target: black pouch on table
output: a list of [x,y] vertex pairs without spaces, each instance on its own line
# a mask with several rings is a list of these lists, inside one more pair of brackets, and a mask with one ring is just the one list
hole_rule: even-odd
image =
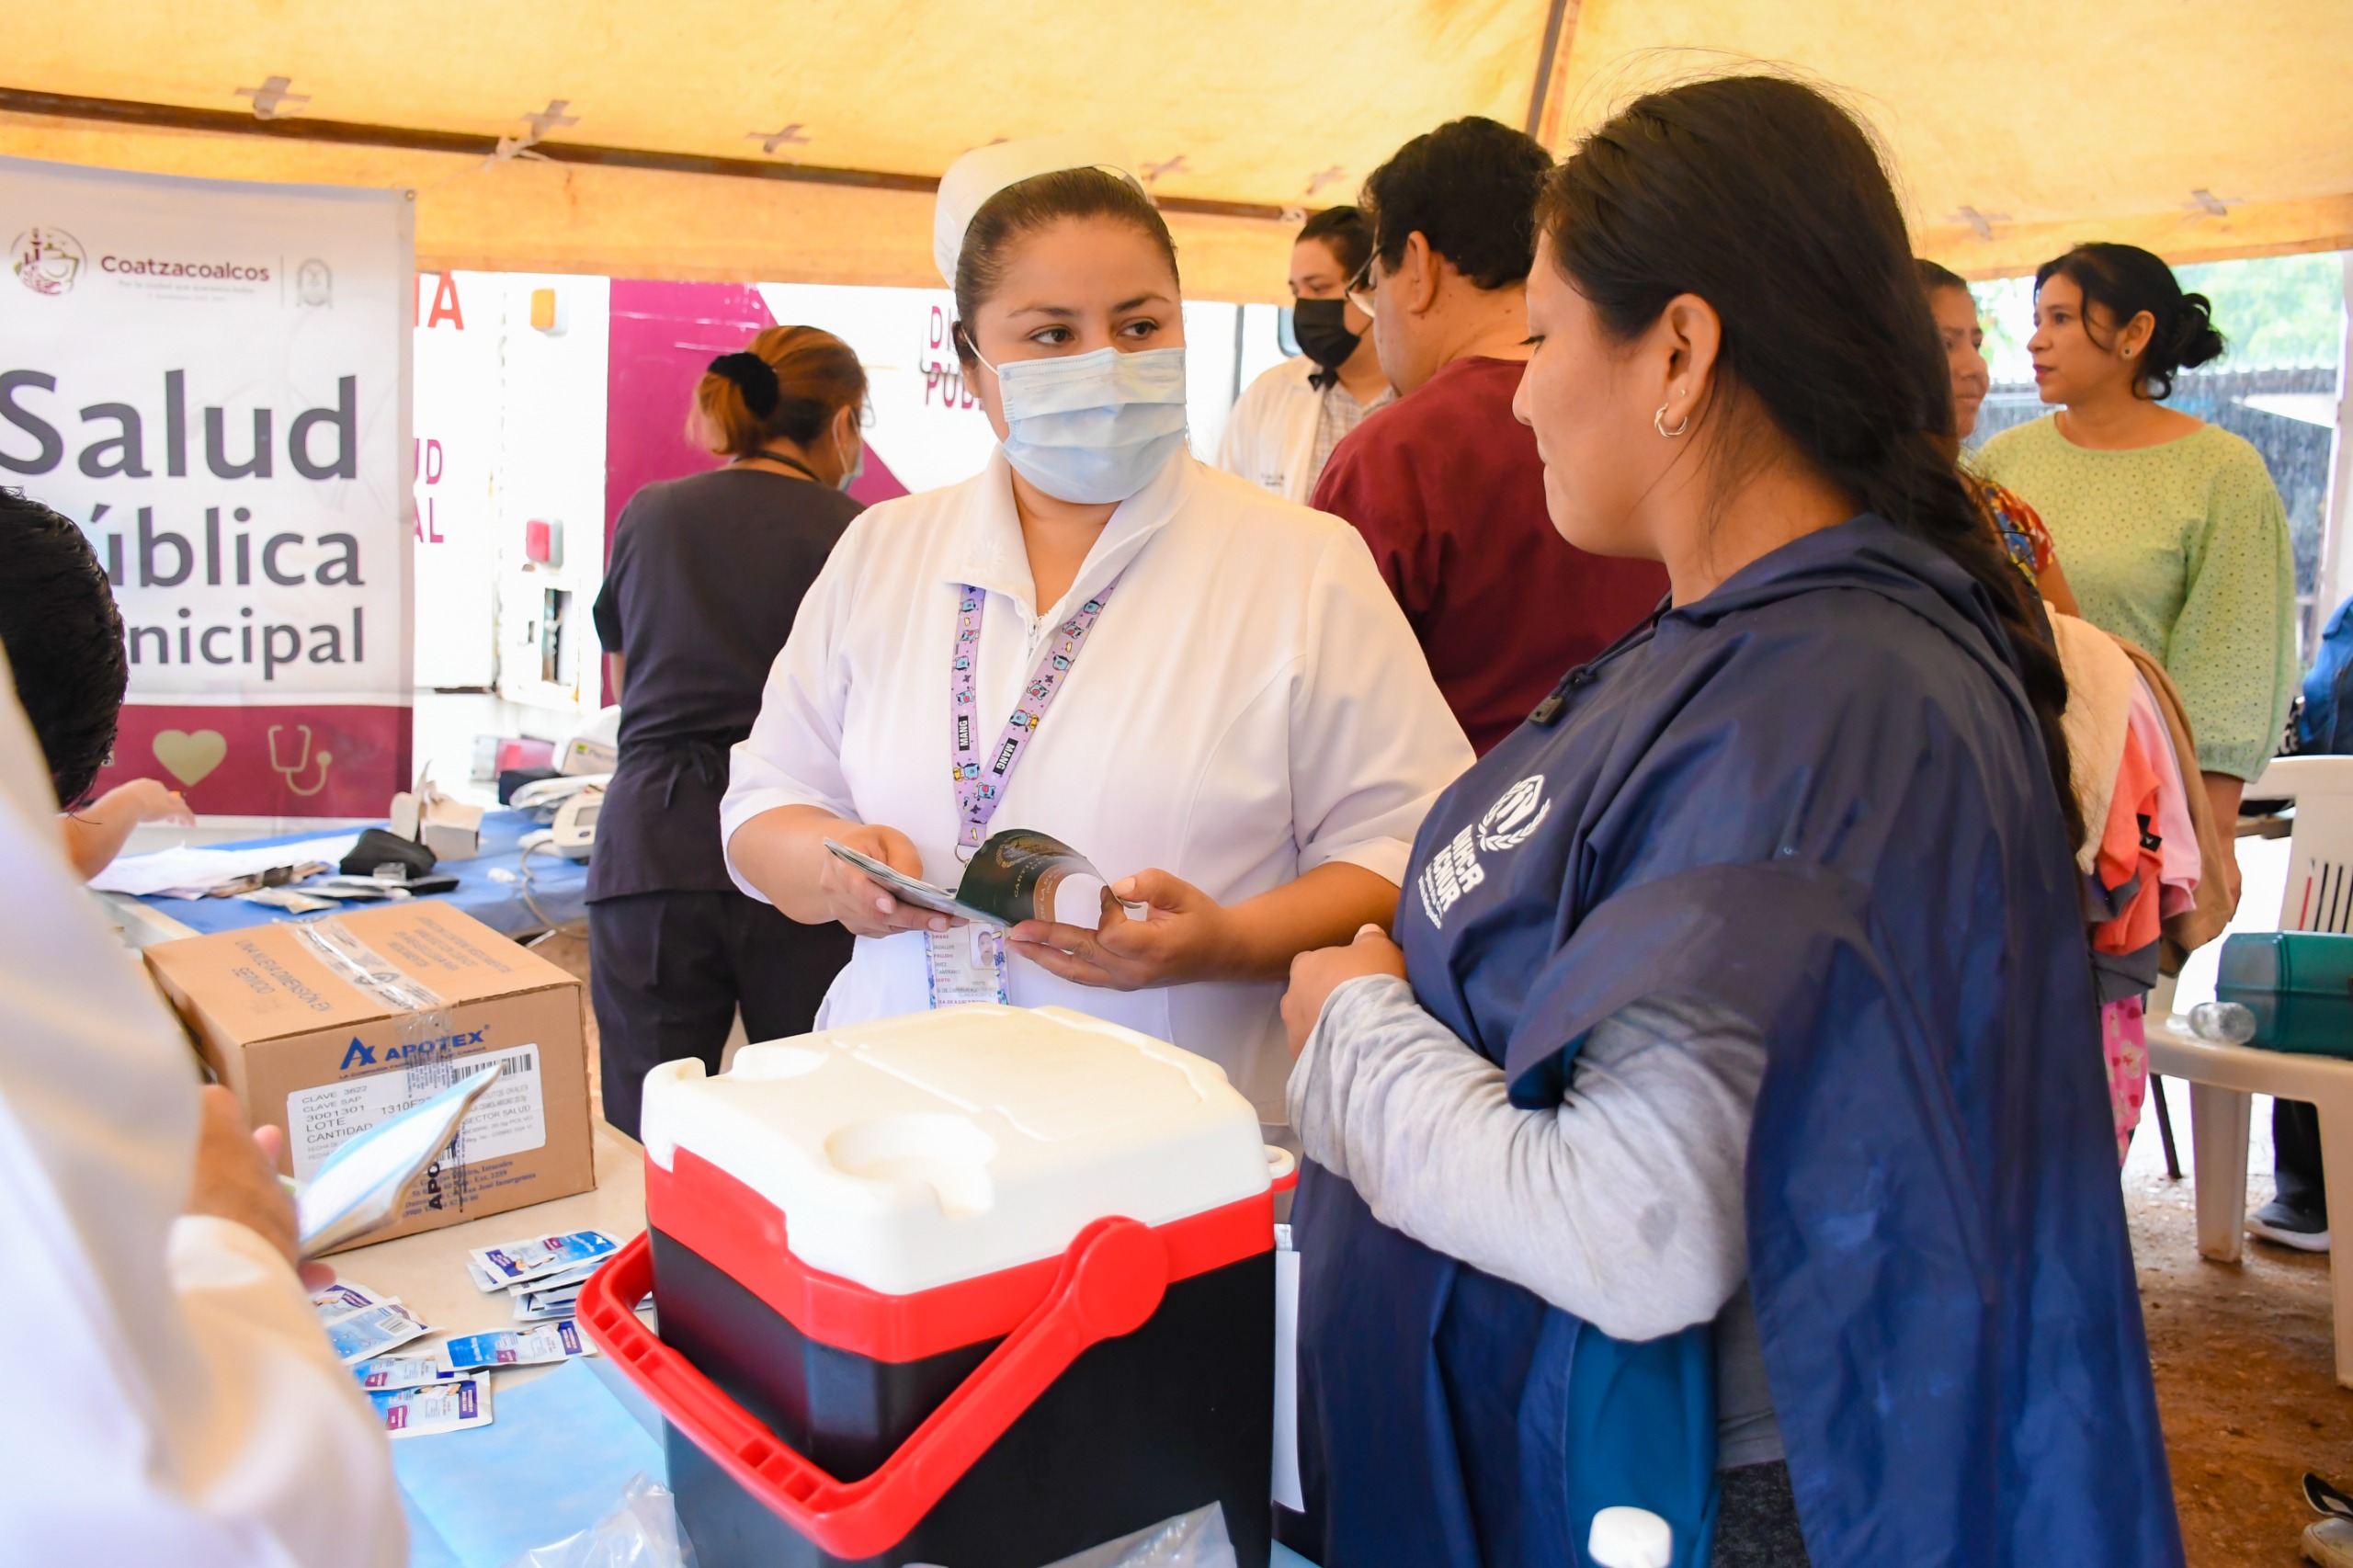
[[385,829],[370,828],[365,830],[340,863],[337,869],[344,875],[372,876],[381,865],[397,864],[404,868],[406,880],[413,881],[432,870],[438,859],[423,843],[397,836]]

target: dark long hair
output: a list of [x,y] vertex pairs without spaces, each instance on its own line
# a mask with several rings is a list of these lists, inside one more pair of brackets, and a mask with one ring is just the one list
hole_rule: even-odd
[[1995,608],[2034,713],[2072,842],[2083,830],[2060,719],[2067,699],[2063,673],[2027,593],[1950,460],[1953,417],[1948,361],[1917,279],[1903,214],[1873,143],[1847,113],[1814,89],[1780,78],[1748,74],[1699,82],[1646,96],[1594,132],[1549,180],[1538,216],[1560,266],[1610,334],[1626,342],[1647,329],[1677,295],[1705,299],[1723,323],[1715,395],[1701,419],[1725,418],[1744,397],[1859,506],[1936,546],[1977,581]]
[[[2133,391],[2153,401],[2170,397],[2176,374],[2219,358],[2227,349],[2224,338],[2212,324],[2211,301],[2202,293],[2184,293],[2175,274],[2162,258],[2139,246],[2097,241],[2081,244],[2039,267],[2034,278],[2037,294],[2052,275],[2063,275],[2078,285],[2087,307],[2097,303],[2108,312],[2113,328],[2120,329],[2144,310],[2153,315],[2153,333],[2137,369]],[[2096,335],[2086,308],[2084,324],[2086,335],[2103,348],[2109,347]]]

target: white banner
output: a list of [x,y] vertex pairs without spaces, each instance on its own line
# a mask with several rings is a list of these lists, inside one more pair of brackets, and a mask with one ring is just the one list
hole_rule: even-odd
[[489,687],[496,677],[496,605],[500,566],[494,506],[494,478],[503,436],[503,319],[500,275],[451,272],[416,278],[412,452],[416,643],[415,678],[418,687]]
[[116,587],[131,657],[130,700],[108,782],[146,774],[187,789],[199,812],[373,816],[406,781],[412,655],[409,394],[414,207],[407,192],[198,180],[0,158],[0,233],[10,238],[0,291],[0,477],[82,523]]

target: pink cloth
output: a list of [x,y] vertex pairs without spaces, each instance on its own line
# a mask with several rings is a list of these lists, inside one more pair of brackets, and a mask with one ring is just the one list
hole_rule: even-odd
[[2188,788],[2162,712],[2147,681],[2136,672],[2131,700],[2129,727],[2158,777],[2157,818],[2151,825],[2162,841],[2159,856],[2160,916],[2169,918],[2192,907],[2201,873],[2201,856],[2186,791]]
[[2101,887],[2112,892],[2130,884],[2138,884],[2130,901],[2116,917],[2090,927],[2094,951],[2113,955],[2132,954],[2158,941],[2160,932],[2161,858],[2154,835],[2160,776],[2143,753],[2139,738],[2128,730],[2115,788],[2096,858],[2095,872]]
[[2105,1005],[2100,1011],[2102,1040],[2120,1165],[2124,1159],[2141,1115],[2148,1086],[2147,1050],[2144,1028],[2143,999],[2138,995]]

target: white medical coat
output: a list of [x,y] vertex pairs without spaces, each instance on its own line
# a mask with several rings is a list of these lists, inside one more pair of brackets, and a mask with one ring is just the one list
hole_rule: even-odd
[[229,1221],[180,1216],[189,1190],[199,1123],[197,1073],[183,1036],[64,860],[47,773],[2,661],[0,666],[0,1341],[10,1361],[0,1432],[0,1562],[28,1565],[169,1563],[177,1568],[395,1568],[407,1561],[406,1534],[385,1439],[356,1382],[332,1352],[293,1270],[259,1234]]
[[1316,473],[1311,472],[1324,394],[1308,381],[1318,367],[1303,353],[1289,358],[1261,373],[1241,394],[1231,413],[1220,442],[1216,466],[1279,496],[1303,505],[1311,500]]
[[[1472,753],[1359,535],[1340,520],[1285,502],[1180,453],[1112,516],[1063,599],[1040,618],[1002,451],[964,484],[879,504],[852,524],[808,595],[767,681],[758,722],[734,751],[722,833],[780,805],[805,805],[906,833],[922,855],[926,879],[952,887],[961,875],[951,768],[949,678],[960,584],[986,590],[976,682],[980,736],[992,753],[1052,628],[1116,577],[1116,586],[1006,790],[990,828],[1047,832],[1087,856],[1112,879],[1159,867],[1229,904],[1274,889],[1323,864],[1345,860],[1401,882],[1415,831],[1438,793],[1471,763]],[[1267,1121],[1280,1122],[1288,1062],[1278,1010],[1282,982],[1210,982],[1128,993],[1074,984],[1015,957],[1007,981],[1016,1006],[1059,1005],[1130,1026],[1219,1062]],[[819,1017],[824,1028],[925,1009],[929,999],[922,934],[860,940]]]

